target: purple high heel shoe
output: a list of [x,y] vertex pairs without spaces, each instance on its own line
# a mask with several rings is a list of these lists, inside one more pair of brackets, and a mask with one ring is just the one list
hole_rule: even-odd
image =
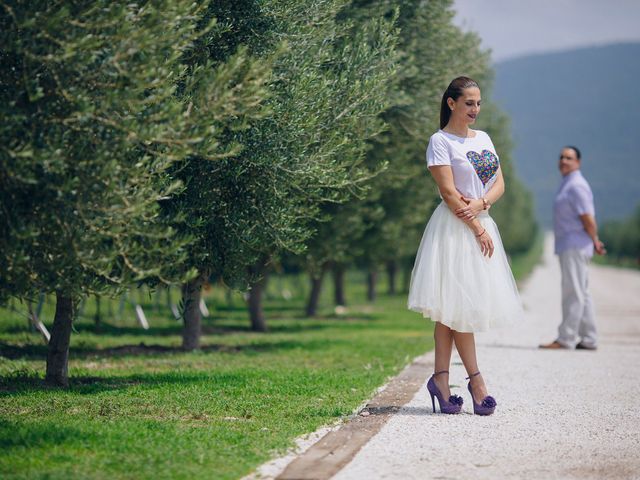
[[[497,403],[492,396],[486,396],[480,404],[476,404],[474,399],[470,381],[469,381],[468,385],[468,389],[471,395],[472,399],[474,414],[481,415],[489,415],[493,414]],[[481,373],[479,371],[465,378],[469,379]]]
[[463,403],[463,399],[457,395],[451,395],[448,401],[444,401],[443,395],[435,383],[434,377],[442,373],[448,373],[448,371],[440,371],[434,373],[430,378],[427,384],[427,388],[431,396],[433,411],[434,414],[436,412],[435,403],[435,398],[437,396],[441,413],[450,414],[456,414],[460,412]]

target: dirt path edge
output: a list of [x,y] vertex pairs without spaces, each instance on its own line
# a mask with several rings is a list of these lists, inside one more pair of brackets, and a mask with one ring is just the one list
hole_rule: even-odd
[[411,400],[425,381],[433,366],[433,352],[428,352],[416,358],[382,388],[378,392],[355,416],[335,430],[326,433],[321,439],[292,461],[286,467],[275,479],[279,480],[320,480],[329,479],[344,467],[373,436],[377,434],[390,417]]

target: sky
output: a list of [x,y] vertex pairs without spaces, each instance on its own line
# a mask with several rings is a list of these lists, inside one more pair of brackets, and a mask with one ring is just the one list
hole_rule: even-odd
[[530,54],[566,50],[582,47],[623,42],[640,42],[640,0],[454,0],[454,8],[457,12],[454,22],[465,30],[472,30],[479,34],[483,47],[492,49],[492,60],[496,62]]

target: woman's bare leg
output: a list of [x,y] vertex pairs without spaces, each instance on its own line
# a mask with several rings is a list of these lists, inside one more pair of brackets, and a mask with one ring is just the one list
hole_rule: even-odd
[[[448,327],[437,321],[434,329],[435,351],[435,372],[444,371],[449,370],[454,338],[452,330]],[[436,385],[443,395],[444,399],[448,399],[450,395],[449,380],[449,373],[443,373],[434,377]]]
[[[453,336],[457,350],[469,376],[479,371],[477,362],[474,333],[453,332]],[[470,378],[473,395],[475,403],[479,404],[488,395],[482,374]]]

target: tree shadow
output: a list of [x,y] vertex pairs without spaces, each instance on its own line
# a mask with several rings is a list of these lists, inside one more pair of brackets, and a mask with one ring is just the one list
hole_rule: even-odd
[[[183,326],[181,322],[176,321],[173,325],[151,326],[146,330],[139,326],[120,326],[101,321],[100,326],[90,323],[81,323],[74,326],[78,333],[88,333],[97,335],[120,336],[156,336],[165,337],[182,335]],[[291,324],[281,323],[269,324],[269,320],[283,320],[283,316],[271,318],[267,317],[268,332],[278,333],[297,332],[308,330],[318,330],[331,326],[313,323],[323,319],[339,319],[339,316],[299,317],[284,318],[284,320],[296,322]],[[251,330],[251,326],[248,319],[242,323],[236,323],[234,318],[210,316],[203,318],[203,334],[218,334],[222,335],[233,333],[258,333]],[[13,326],[3,330],[9,334],[19,334],[32,331],[27,327]],[[215,324],[216,320],[232,321],[226,324]]]
[[[277,312],[281,311],[286,312],[292,311],[302,315],[304,311],[304,304],[300,303],[280,303],[277,301],[273,301],[269,304],[263,305],[263,311],[268,312]],[[214,316],[217,312],[234,312],[247,314],[248,308],[246,304],[218,305],[213,304],[208,306]]]
[[[224,344],[220,343],[204,344],[197,352],[202,354],[215,353],[253,353],[279,351],[286,351],[294,349],[316,350],[327,348],[338,343],[344,343],[348,340],[330,339],[296,339],[270,340],[268,336],[260,341],[250,341],[240,344]],[[137,344],[129,344],[104,348],[95,348],[80,346],[70,348],[70,359],[90,359],[149,356],[147,357],[195,353],[178,346],[171,346],[155,344],[147,344],[141,342]],[[17,346],[0,343],[0,356],[12,360],[18,359],[31,360],[45,360],[47,356],[47,345],[31,345]]]
[[64,426],[58,424],[54,425],[49,424],[33,423],[26,425],[8,420],[0,420],[0,450],[5,451],[14,448],[23,448],[27,445],[30,449],[54,446],[76,441],[83,438],[83,432]]
[[371,313],[355,311],[350,311],[347,313],[341,313],[343,314],[333,312],[333,313],[318,316],[317,318],[323,319],[353,321],[358,320],[374,321],[379,319],[375,314]]
[[[160,372],[139,373],[121,376],[69,376],[69,387],[63,389],[47,385],[39,373],[32,371],[20,371],[4,376],[0,376],[0,398],[25,394],[37,391],[62,391],[87,395],[130,388],[142,385],[150,387],[172,384],[193,384],[202,383],[221,388],[233,387],[244,388],[252,378],[260,381],[265,373],[257,369],[255,371],[223,372],[212,370],[187,371],[176,369],[169,372]],[[256,353],[297,349],[312,350],[325,349],[337,343],[350,343],[346,340],[325,339],[302,342],[290,340],[271,342],[262,342],[236,346],[206,345],[199,352],[204,355],[222,351]],[[146,356],[188,353],[180,349],[155,345],[134,345],[83,353],[88,357],[101,358],[99,357],[113,358],[119,356]]]
[[246,380],[247,373],[237,374],[208,372],[197,372],[183,373],[174,371],[169,373],[145,373],[122,376],[69,376],[69,386],[64,388],[47,385],[42,378],[34,374],[19,374],[8,377],[0,377],[0,398],[30,393],[36,391],[43,391],[62,392],[88,395],[125,389],[142,385],[149,387],[171,384],[179,384],[210,383],[229,385],[242,385]]
[[[314,331],[345,326],[365,322],[369,323],[374,322],[379,319],[373,315],[362,313],[349,313],[340,315],[334,314],[320,315],[312,317],[296,317],[288,319],[284,322],[276,322],[266,319],[267,327],[267,332],[256,332],[252,330],[249,322],[240,324],[240,323],[217,324],[211,321],[203,321],[202,330],[204,334],[214,334],[249,333],[296,333],[306,331]],[[338,326],[334,323],[323,323],[324,320],[339,321]],[[271,320],[283,320],[282,317]]]
[[[99,326],[94,323],[90,323],[85,320],[80,322],[74,322],[74,329],[80,333],[88,333],[100,335],[125,336],[126,335],[138,335],[142,334],[156,336],[165,336],[180,335],[182,331],[182,324],[176,321],[174,325],[151,326],[146,330],[139,326],[120,326],[109,323],[105,321],[100,322]],[[18,334],[32,331],[27,326],[23,327],[15,325],[3,330],[3,332],[11,334]]]

